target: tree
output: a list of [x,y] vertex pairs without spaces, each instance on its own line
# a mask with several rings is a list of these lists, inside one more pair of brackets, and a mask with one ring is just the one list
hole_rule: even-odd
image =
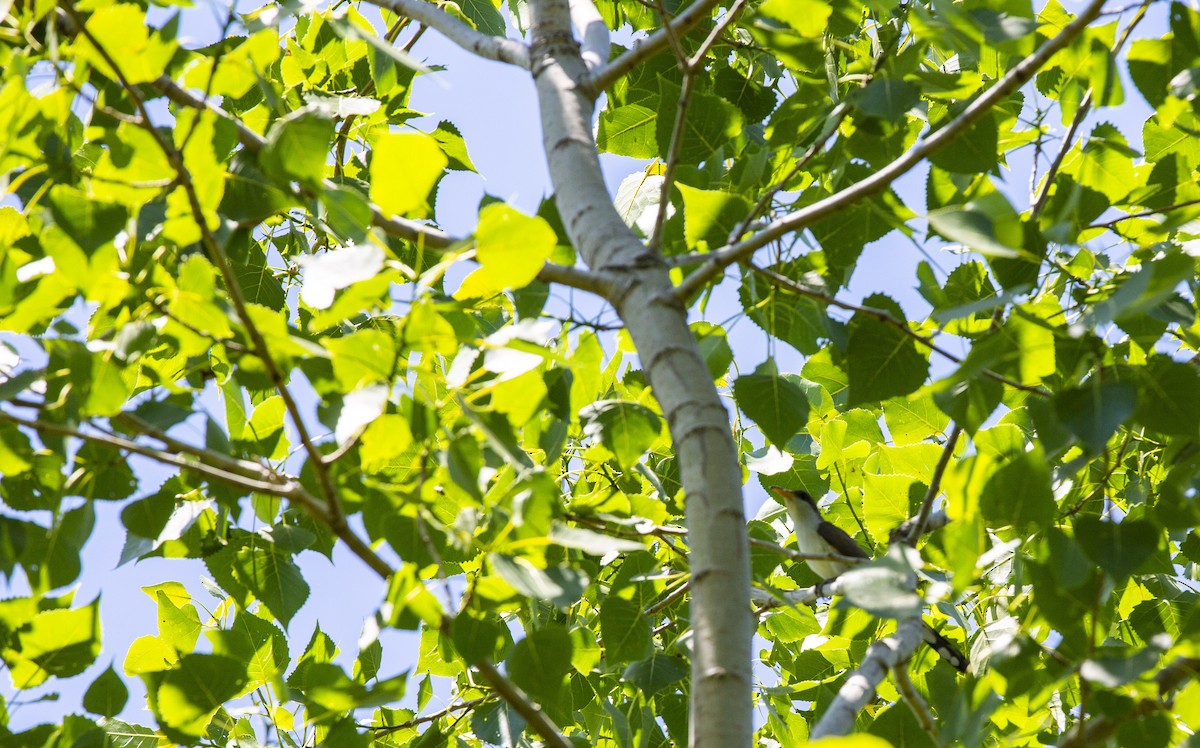
[[[30,590],[0,603],[0,648],[14,689],[81,675],[98,658],[100,603],[72,598],[98,501],[123,501],[124,559],[203,558],[210,599],[194,600],[198,578],[153,587],[160,633],[138,640],[120,665],[92,676],[79,713],[53,725],[0,727],[11,745],[307,744],[781,745],[858,730],[903,743],[1172,744],[1199,726],[1196,592],[1200,398],[1194,220],[1200,213],[1200,14],[1185,4],[1066,8],[1017,2],[580,2],[440,3],[394,0],[229,10],[221,42],[196,50],[180,44],[181,15],[130,2],[6,5],[0,163],[10,194],[0,212],[0,352],[7,374],[0,386],[0,571]],[[486,197],[470,237],[439,229],[440,179],[475,167],[456,125],[413,126],[411,82],[436,70],[418,43],[427,29],[484,58],[527,69],[536,88],[554,193],[533,216]],[[312,593],[295,557],[346,546],[387,590],[372,626],[413,631],[420,650],[414,673],[388,672],[378,638],[366,637],[349,673],[319,628],[308,640],[287,625]],[[742,504],[747,468],[761,481],[832,498],[830,517],[878,552],[877,560],[824,585],[803,563],[774,504],[747,523]],[[956,245],[960,257],[920,262],[914,281],[929,314],[909,317],[896,300],[908,277],[856,299],[846,289],[868,245],[886,239],[890,252]],[[767,361],[735,363],[725,327],[699,318],[737,283],[736,312],[771,342]],[[922,615],[971,654],[973,673],[962,677],[918,649]],[[558,287],[596,295],[621,321],[615,335],[551,299]],[[601,176],[600,152],[647,161],[612,199]],[[132,677],[143,682],[155,725],[122,720]],[[454,696],[445,709],[427,701],[435,680]],[[805,357],[798,371],[781,370],[784,345]],[[923,176],[923,197],[895,185],[904,175]],[[130,463],[171,468],[159,485]],[[410,680],[419,685],[415,709],[400,704]],[[612,44],[613,29],[632,30],[635,42]]]

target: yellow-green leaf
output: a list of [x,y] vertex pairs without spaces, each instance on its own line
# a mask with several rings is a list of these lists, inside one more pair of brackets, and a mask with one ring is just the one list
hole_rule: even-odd
[[486,278],[501,287],[514,288],[525,286],[535,278],[554,248],[557,240],[554,231],[545,220],[537,216],[529,217],[504,204],[492,203],[481,210],[476,234],[477,248],[477,259],[483,267]]
[[447,158],[435,139],[422,133],[386,133],[377,140],[372,151],[370,170],[371,180],[370,197],[384,213],[402,215],[416,214],[424,215],[427,211],[427,201],[434,186],[448,164]]

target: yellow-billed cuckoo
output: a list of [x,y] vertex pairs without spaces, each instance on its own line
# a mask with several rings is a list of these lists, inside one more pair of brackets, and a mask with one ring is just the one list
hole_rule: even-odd
[[[867,560],[872,558],[850,535],[823,518],[813,497],[805,491],[772,486],[769,490],[782,501],[792,522],[799,552],[807,554],[832,554]],[[953,643],[932,629],[928,624],[924,624],[924,641],[953,667],[962,672],[966,672],[970,662]],[[807,560],[812,571],[826,580],[839,576],[851,568],[851,564],[836,560]]]

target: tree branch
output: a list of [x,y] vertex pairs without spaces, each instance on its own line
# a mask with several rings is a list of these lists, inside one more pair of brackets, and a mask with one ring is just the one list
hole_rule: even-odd
[[540,707],[531,701],[512,681],[505,676],[490,662],[483,660],[472,665],[485,681],[511,706],[524,718],[527,724],[537,732],[548,745],[558,748],[573,748],[573,743],[564,736],[559,729]]
[[588,70],[594,70],[602,66],[608,59],[610,51],[610,32],[592,0],[571,0],[570,5],[571,22],[581,37],[581,56]]
[[638,65],[664,48],[670,43],[671,35],[681,37],[703,20],[711,16],[712,10],[717,4],[717,0],[698,0],[668,23],[664,23],[665,27],[634,43],[630,49],[579,81],[580,90],[588,95],[591,99],[595,99],[607,88]]
[[530,63],[529,48],[523,43],[512,39],[490,36],[473,28],[444,11],[435,3],[422,0],[367,0],[367,2],[389,10],[398,15],[412,18],[422,24],[435,30],[460,47],[483,58],[508,63],[528,70]]
[[810,739],[815,740],[823,737],[847,735],[853,728],[857,714],[874,699],[878,686],[886,676],[887,672],[909,659],[923,640],[922,622],[918,616],[900,621],[894,635],[876,641],[869,648],[860,666],[846,681],[833,701],[812,729]]
[[756,234],[710,254],[708,261],[675,288],[675,297],[685,303],[703,287],[722,273],[725,268],[752,255],[754,251],[782,236],[805,227],[859,201],[884,190],[894,181],[922,162],[930,155],[953,140],[999,103],[1031,79],[1057,52],[1065,47],[1099,15],[1104,0],[1091,0],[1084,10],[1057,35],[1045,43],[1031,55],[1020,62],[993,86],[973,101],[963,112],[912,149],[869,177],[836,193],[778,219]]
[[[0,420],[38,432],[73,438],[104,445],[116,449],[143,456],[161,463],[193,472],[204,477],[248,492],[252,491],[291,499],[296,488],[284,479],[280,482],[276,479],[266,480],[248,476],[240,469],[226,463],[220,467],[190,460],[174,453],[143,445],[112,434],[84,432],[74,428],[37,419],[28,419],[0,410]],[[195,449],[186,451],[193,454]]]
[[944,445],[938,462],[935,467],[926,493],[916,516],[898,527],[891,535],[889,543],[900,542],[913,546],[917,539],[923,535],[929,522],[933,504],[940,491],[940,484],[961,433],[961,426],[956,422]]
[[914,686],[908,674],[905,663],[901,663],[892,668],[893,679],[903,699],[912,711],[918,723],[931,739],[934,745],[940,745],[939,733],[935,719],[928,705]]

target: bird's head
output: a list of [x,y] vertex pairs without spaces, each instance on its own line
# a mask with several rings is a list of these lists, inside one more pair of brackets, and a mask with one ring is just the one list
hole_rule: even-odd
[[815,500],[807,491],[801,490],[788,489],[778,486],[771,486],[768,490],[782,502],[794,520],[798,515],[811,513],[819,518],[820,514]]

